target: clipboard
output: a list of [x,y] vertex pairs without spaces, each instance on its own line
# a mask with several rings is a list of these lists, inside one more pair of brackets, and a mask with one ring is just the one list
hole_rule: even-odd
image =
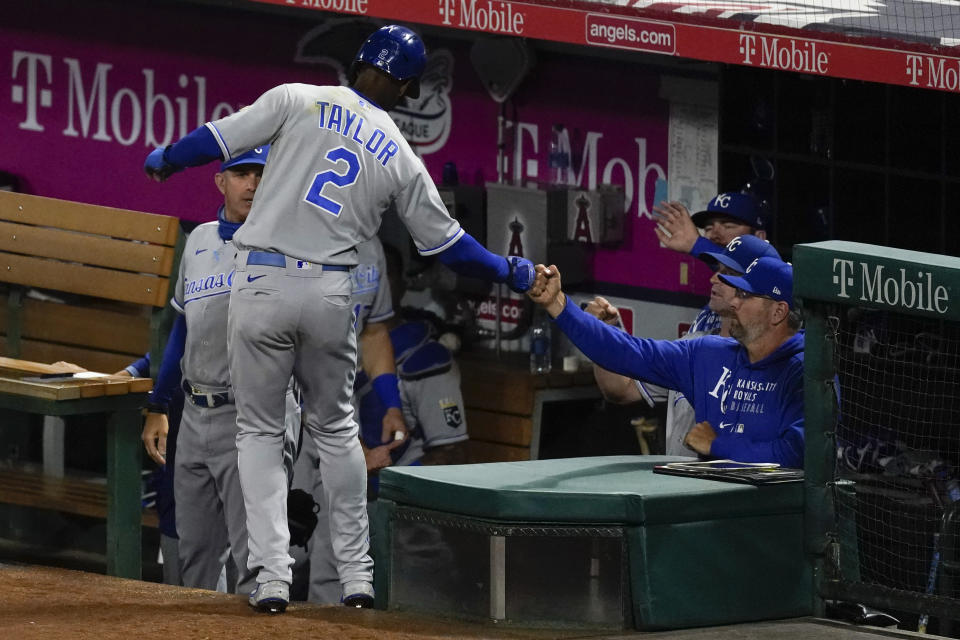
[[777,463],[748,463],[724,459],[724,460],[676,462],[655,466],[652,473],[698,478],[743,484],[761,485],[803,482],[804,470],[782,467]]

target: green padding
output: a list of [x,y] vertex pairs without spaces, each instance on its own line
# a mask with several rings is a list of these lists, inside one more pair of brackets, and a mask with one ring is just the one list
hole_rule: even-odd
[[799,513],[803,507],[802,483],[793,483],[760,487],[656,474],[652,474],[652,466],[679,459],[665,456],[615,456],[449,466],[389,467],[380,473],[380,496],[402,504],[482,518],[528,522],[648,524],[673,523],[784,513]]
[[811,582],[809,566],[803,559],[803,537],[802,514],[796,513],[633,528],[628,530],[631,572],[631,583],[636,627],[643,630],[723,624],[765,619],[809,615],[811,608]]

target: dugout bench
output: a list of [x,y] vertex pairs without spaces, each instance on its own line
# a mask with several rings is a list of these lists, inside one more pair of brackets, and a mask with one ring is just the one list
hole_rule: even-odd
[[804,552],[803,483],[758,486],[655,474],[652,466],[679,459],[663,456],[613,456],[433,467],[389,467],[380,473],[380,496],[371,523],[377,607],[538,626],[628,628],[648,630],[704,626],[810,615],[813,605],[812,574]]
[[[173,317],[169,307],[171,277],[176,277],[184,240],[177,218],[15,193],[0,192],[0,356],[28,361],[44,372],[42,364],[64,360],[93,371],[114,373],[150,351],[155,372]],[[7,469],[0,476],[0,501],[107,519],[108,533],[107,564],[109,573],[140,578],[140,409],[146,402],[149,380],[122,388],[117,380],[96,397],[88,384],[83,396],[52,396],[40,389],[37,396],[0,384],[0,406],[10,416],[21,414],[45,415],[43,474],[29,467]],[[107,485],[103,487],[65,474],[63,466],[63,417],[100,413],[107,428]],[[145,517],[142,523],[155,526],[155,518]]]

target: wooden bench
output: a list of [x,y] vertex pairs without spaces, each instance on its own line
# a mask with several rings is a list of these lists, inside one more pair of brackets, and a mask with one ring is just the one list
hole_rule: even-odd
[[[31,470],[0,470],[0,502],[8,504],[51,510],[106,520],[108,513],[107,497],[108,493],[106,484],[102,480],[67,477],[60,478],[40,474]],[[158,517],[155,510],[144,509],[141,518],[142,526],[158,528]]]
[[183,243],[178,218],[0,191],[0,301],[7,311],[0,314],[0,333],[5,337],[0,355],[40,362],[70,361],[93,371],[112,372],[120,370],[149,350],[158,357],[172,315],[167,311],[172,274],[175,278]]
[[[184,241],[178,218],[0,191],[0,324],[0,355],[39,363],[72,362],[88,370],[109,373],[119,371],[149,351],[155,374],[174,314],[168,303]],[[123,381],[103,382],[104,397],[48,398],[1,386],[9,410],[44,416],[44,474],[22,469],[0,479],[0,501],[29,506],[107,518],[109,540],[123,539],[123,544],[108,544],[108,571],[139,578],[139,527],[130,530],[131,523],[141,519],[138,507],[130,520],[129,508],[140,503],[140,455],[138,415],[131,413],[144,404],[150,380],[145,388],[122,388]],[[118,480],[111,485],[91,486],[91,482],[68,477],[63,467],[63,417],[102,412],[107,417],[107,477]],[[90,393],[89,384],[80,393]]]

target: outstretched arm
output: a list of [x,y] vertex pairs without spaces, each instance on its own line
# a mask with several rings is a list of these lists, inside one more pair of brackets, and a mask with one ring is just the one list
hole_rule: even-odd
[[505,257],[492,253],[482,246],[471,236],[464,232],[459,240],[438,255],[441,262],[459,274],[469,277],[475,277],[506,284],[514,291],[520,293],[527,291],[534,280],[533,264],[525,258],[513,256]]
[[213,160],[222,159],[220,146],[211,131],[204,125],[196,129],[175,143],[164,147],[158,147],[148,155],[144,165],[144,169],[148,176],[155,181],[162,182],[175,173],[187,167],[203,165]]
[[[632,403],[644,398],[633,379],[607,370],[594,363],[593,368],[595,380],[604,398],[608,401],[620,404]],[[597,296],[583,307],[586,312],[611,326],[622,327],[622,323],[618,309],[603,297]]]
[[556,322],[556,326],[592,361],[610,371],[637,379],[647,380],[664,387],[687,393],[692,391],[689,344],[693,341],[655,340],[635,337],[603,323],[581,310],[574,304],[570,304],[562,290],[559,270],[553,264],[549,267],[536,265],[536,278],[528,294],[536,302],[543,307]]

